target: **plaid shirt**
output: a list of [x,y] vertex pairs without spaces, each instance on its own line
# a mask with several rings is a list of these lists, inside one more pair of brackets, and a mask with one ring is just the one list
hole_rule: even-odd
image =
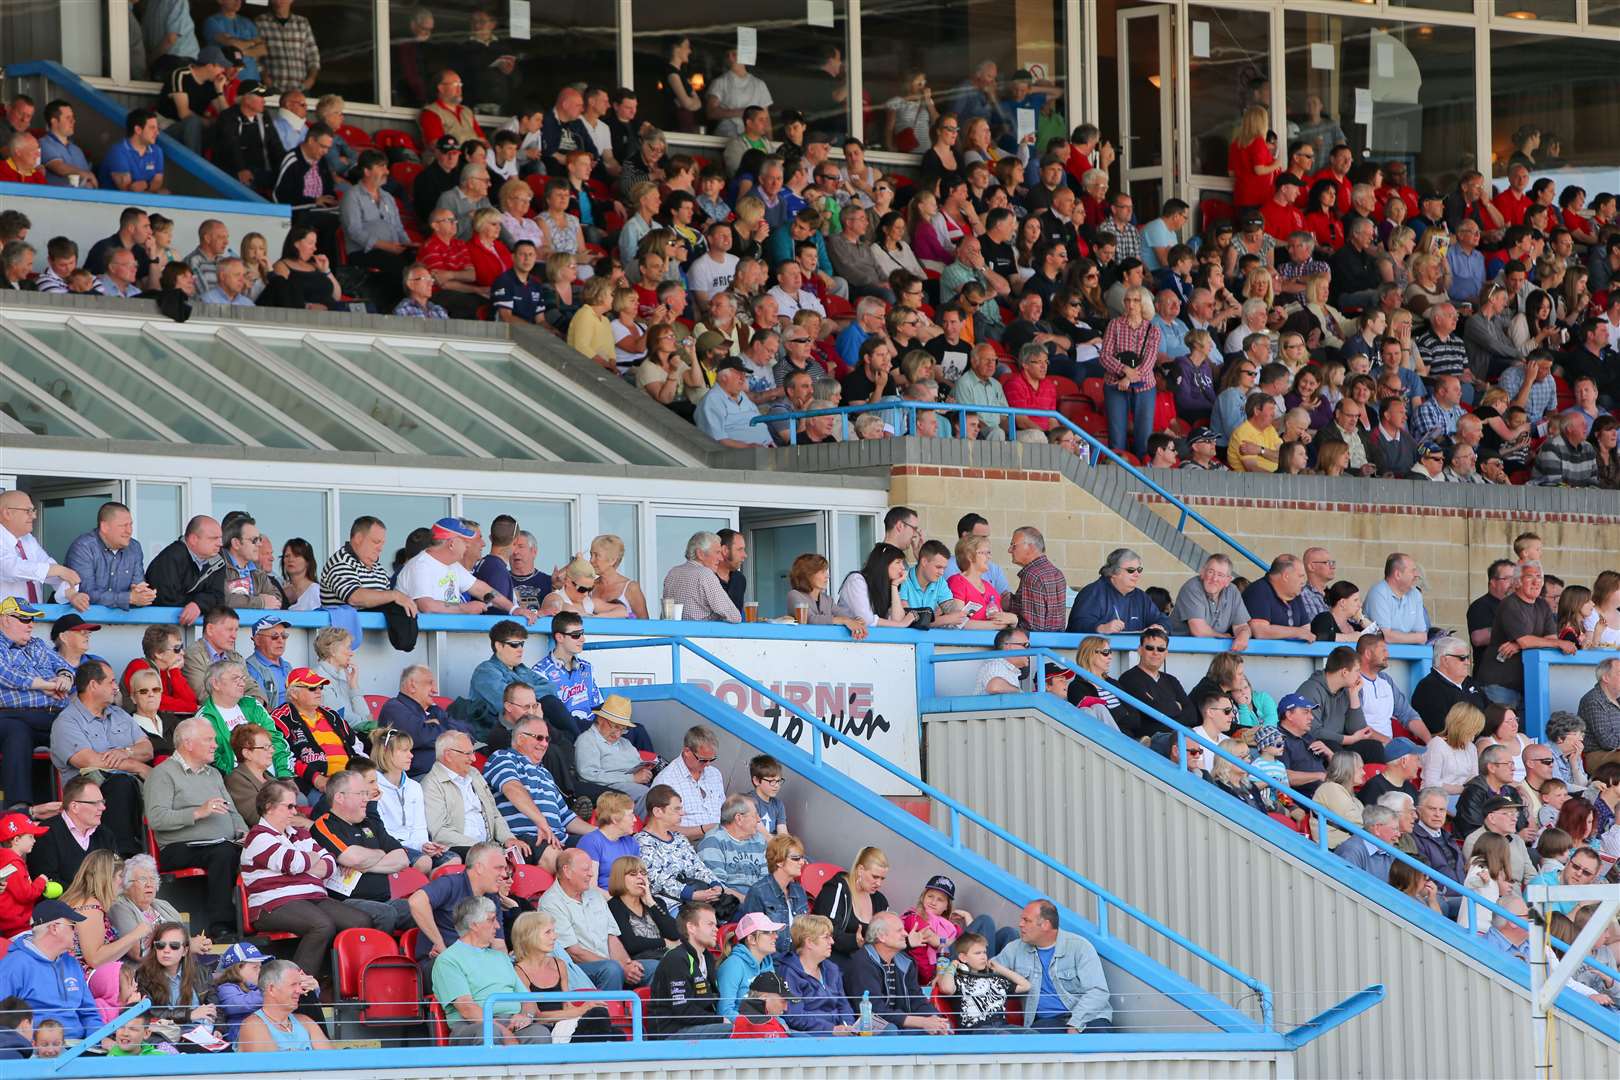
[[1117,238],[1115,262],[1128,258],[1140,259],[1142,252],[1142,242],[1140,233],[1136,227],[1128,223],[1120,225],[1110,218],[1098,226],[1098,230],[1111,233]]
[[1028,631],[1063,632],[1067,623],[1067,582],[1062,572],[1042,553],[1019,571],[1019,589],[1003,598],[1003,609],[1018,614],[1021,625]]
[[290,15],[284,22],[269,14],[262,14],[255,21],[260,36],[268,51],[262,62],[264,79],[276,92],[302,88],[308,78],[320,68],[320,53],[309,21],[301,15]]
[[725,621],[735,623],[741,622],[741,615],[721,584],[716,573],[700,563],[689,559],[671,569],[663,581],[662,598],[683,605],[682,619],[686,621]]
[[[1553,377],[1549,375],[1531,386],[1525,407],[1531,423],[1539,423],[1547,414],[1555,409],[1557,401],[1557,387]],[[1523,385],[1526,374],[1526,364],[1522,361],[1505,370],[1498,380],[1498,386],[1509,394],[1510,398],[1516,397]]]
[[1464,413],[1460,406],[1444,407],[1431,397],[1414,410],[1409,429],[1417,442],[1436,441],[1445,436],[1450,436],[1455,433],[1458,422]]
[[65,703],[29,686],[36,679],[52,680],[61,674],[73,675],[73,668],[41,638],[30,638],[26,644],[18,645],[8,639],[0,644],[0,708],[34,709],[41,708],[58,709]]
[[425,318],[430,319],[447,319],[448,315],[445,309],[429,300],[424,306],[409,298],[405,298],[393,310],[392,314],[397,316]]
[[1303,587],[1299,598],[1304,606],[1307,620],[1313,619],[1318,615],[1324,613],[1329,610],[1323,592],[1308,584]]

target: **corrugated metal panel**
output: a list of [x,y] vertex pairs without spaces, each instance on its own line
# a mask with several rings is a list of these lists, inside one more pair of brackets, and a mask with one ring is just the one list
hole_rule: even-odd
[[[1255,840],[1247,831],[1041,716],[946,714],[924,717],[927,778],[932,784],[1272,987],[1278,1026],[1287,1030],[1366,984],[1383,982],[1389,995],[1375,1011],[1312,1042],[1299,1054],[1299,1075],[1347,1077],[1520,1077],[1531,1073],[1527,991],[1507,982],[1343,885]],[[962,826],[963,842],[1078,911],[1095,914],[1090,896],[970,824]],[[1616,1043],[1566,1017],[1558,1022],[1560,1075],[1570,1077],[1616,1076]],[[1233,981],[1131,920],[1114,916],[1109,924],[1126,942],[1213,991],[1231,993]]]

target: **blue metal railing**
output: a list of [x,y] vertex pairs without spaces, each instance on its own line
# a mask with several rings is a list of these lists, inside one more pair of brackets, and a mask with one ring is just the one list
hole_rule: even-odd
[[916,402],[897,399],[824,409],[772,413],[752,418],[750,424],[789,423],[789,443],[796,444],[798,419],[824,416],[843,416],[843,438],[847,441],[850,432],[849,416],[860,413],[898,411],[907,416],[905,434],[915,434],[916,414],[920,411],[957,413],[957,432],[962,430],[962,419],[968,413],[1047,419],[1056,421],[1077,435],[1092,451],[1089,461],[1094,466],[1098,464],[1099,456],[1105,457],[1181,512],[1176,527],[1178,532],[1185,532],[1186,521],[1190,518],[1206,529],[1232,550],[1242,555],[1262,570],[1269,570],[1270,563],[1260,558],[1177,496],[1149,477],[1139,468],[1058,411],[956,403]]
[[479,1003],[483,1014],[482,1045],[489,1047],[494,1045],[495,1005],[507,1003],[547,1002],[560,1003],[621,1001],[630,1004],[631,1042],[640,1042],[644,1039],[643,1024],[643,1001],[637,994],[627,991],[558,991],[521,993],[507,992],[492,994]]
[[[1104,687],[1121,701],[1168,729],[1176,740],[1178,769],[1188,773],[1186,742],[1192,738],[1209,753],[1237,766],[1253,781],[1282,794],[1314,817],[1315,843],[1323,854],[1329,854],[1328,823],[1351,836],[1360,837],[1374,848],[1421,873],[1430,880],[1459,895],[1466,910],[1466,929],[1477,934],[1475,905],[1512,921],[1518,927],[1529,930],[1530,922],[1412,856],[1388,844],[1348,819],[1256,769],[1252,764],[1225,751],[1194,729],[1189,729],[1128,692],[1083,670],[1078,663],[1046,648],[1033,647],[1027,649],[999,650],[933,655],[926,661],[933,664],[974,660],[1002,659],[1022,655],[1044,658],[1070,670],[1100,690]],[[1042,708],[1038,710],[1085,738],[1090,735],[1070,719]],[[1587,961],[1613,979],[1620,979],[1620,973],[1594,960]],[[1045,693],[1001,695],[1001,697],[1039,701]],[[919,711],[927,711],[931,703],[919,700]],[[1344,861],[1344,868],[1354,868]]]
[[53,1061],[52,1071],[57,1071],[92,1048],[99,1049],[103,1039],[109,1037],[131,1020],[144,1014],[152,1007],[153,1003],[149,997],[142,1000],[100,1026],[73,1045],[68,1047]]
[[[586,643],[585,650],[607,650],[669,646],[671,653],[672,683],[681,684],[680,654],[683,649],[725,673],[826,736],[936,801],[948,811],[946,834],[952,847],[962,850],[961,825],[964,819],[1092,895],[1097,905],[1096,923],[1099,933],[1109,937],[1109,911],[1114,908],[1259,994],[1264,1030],[1274,1030],[1274,1000],[1268,985],[1235,967],[1187,937],[1023,841],[949,795],[856,742],[846,740],[836,729],[685,637],[673,636],[635,641]],[[816,766],[823,767],[823,738],[811,738],[811,756]]]

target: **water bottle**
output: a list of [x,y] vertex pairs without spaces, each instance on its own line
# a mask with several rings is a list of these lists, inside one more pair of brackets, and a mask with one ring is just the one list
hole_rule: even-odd
[[863,991],[859,1006],[857,1028],[857,1034],[864,1036],[872,1036],[875,1032],[875,1023],[872,1004],[869,991]]

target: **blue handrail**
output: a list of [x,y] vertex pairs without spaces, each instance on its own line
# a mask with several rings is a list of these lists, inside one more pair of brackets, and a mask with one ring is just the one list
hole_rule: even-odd
[[[1161,724],[1173,734],[1177,745],[1177,766],[1182,773],[1188,772],[1186,742],[1190,737],[1214,755],[1237,766],[1255,781],[1283,794],[1316,817],[1316,843],[1325,855],[1329,852],[1326,827],[1329,822],[1349,835],[1360,837],[1376,849],[1409,866],[1462,897],[1467,909],[1467,930],[1478,934],[1475,924],[1475,903],[1527,930],[1529,922],[1432,867],[1386,843],[1349,820],[1260,771],[1249,762],[1227,753],[1198,732],[1171,718],[1110,682],[1105,688],[1123,702]],[[1019,655],[1040,656],[1074,672],[1100,690],[1106,684],[1070,660],[1046,648],[1034,647],[1026,649],[999,650],[932,655],[926,662],[937,663],[998,659]],[[1041,708],[1041,712],[1083,736],[1087,734],[1069,719]],[[1586,961],[1612,979],[1620,979],[1620,973],[1594,960]],[[1002,695],[1014,699],[1038,699],[1040,693]],[[927,710],[928,702],[919,702],[919,710]]]
[[491,994],[480,1003],[483,1016],[482,1045],[488,1047],[494,1045],[495,1004],[510,1002],[545,1002],[570,1003],[584,1001],[623,1001],[629,1003],[631,1016],[631,1042],[643,1041],[643,1001],[637,994],[627,991],[594,991],[559,991],[519,993],[505,992]]
[[92,1048],[99,1048],[102,1040],[110,1036],[131,1020],[144,1014],[152,1007],[153,1003],[149,997],[143,997],[141,1001],[130,1007],[78,1041],[75,1045],[68,1047],[53,1062],[52,1071],[59,1071],[70,1062]]
[[1272,990],[1266,984],[1235,967],[1188,938],[995,824],[964,804],[856,742],[846,741],[833,727],[686,638],[675,636],[637,641],[586,643],[584,649],[606,650],[670,646],[673,684],[681,683],[679,652],[684,648],[798,718],[828,739],[811,738],[811,754],[815,766],[823,767],[822,742],[836,742],[933,799],[948,810],[948,835],[951,847],[962,848],[961,825],[963,818],[1094,896],[1097,904],[1097,927],[1101,934],[1109,935],[1108,912],[1113,907],[1256,992],[1260,996],[1263,1027],[1268,1031],[1273,1029],[1274,1005]]
[[967,413],[1030,417],[1054,420],[1073,432],[1092,449],[1091,464],[1096,466],[1099,454],[1104,456],[1179,510],[1181,514],[1176,526],[1178,532],[1184,532],[1189,517],[1262,570],[1269,571],[1270,563],[1256,555],[1177,496],[1166,489],[1059,411],[956,403],[916,402],[897,399],[824,409],[768,413],[751,418],[750,424],[789,422],[789,442],[796,445],[798,419],[834,415],[844,417],[844,439],[849,437],[849,416],[859,413],[901,411],[907,415],[907,434],[915,434],[917,411],[958,413],[958,431],[962,430],[962,419]]

